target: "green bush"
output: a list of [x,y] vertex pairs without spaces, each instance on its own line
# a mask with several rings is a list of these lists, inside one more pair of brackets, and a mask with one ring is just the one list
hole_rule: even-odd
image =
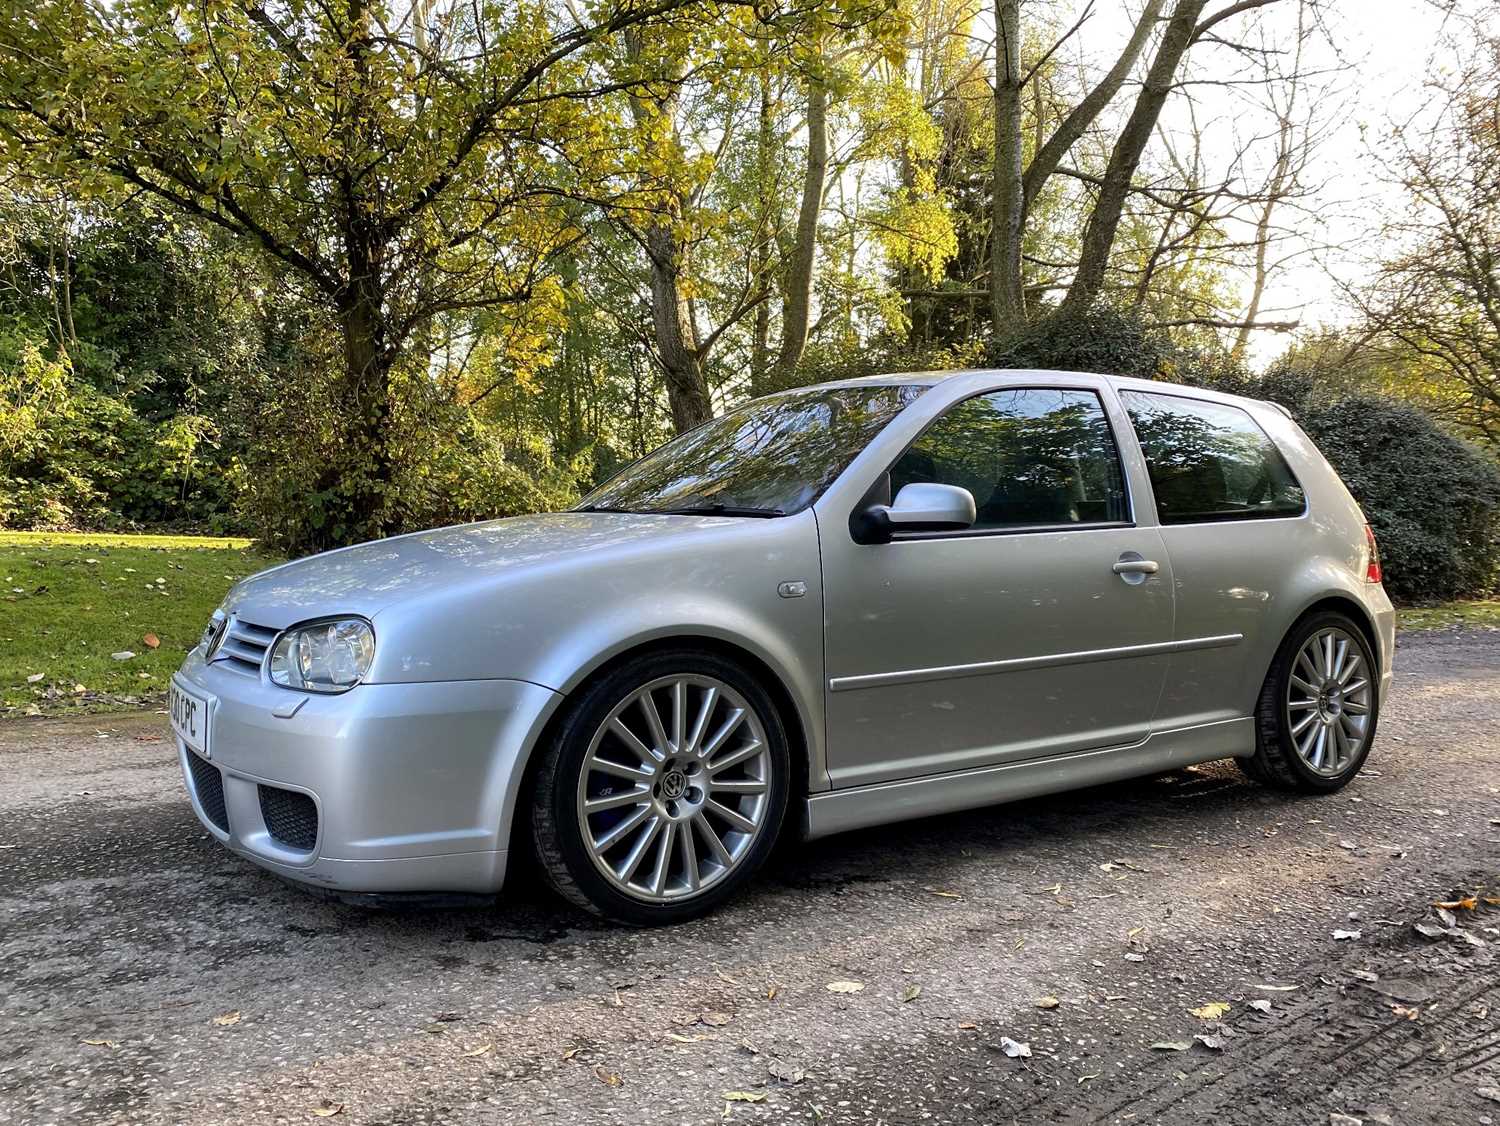
[[1422,601],[1484,596],[1494,592],[1500,580],[1500,468],[1480,450],[1440,430],[1430,417],[1412,406],[1371,394],[1352,394],[1325,403],[1307,402],[1298,419],[1365,509],[1382,547],[1387,590],[1398,600]]

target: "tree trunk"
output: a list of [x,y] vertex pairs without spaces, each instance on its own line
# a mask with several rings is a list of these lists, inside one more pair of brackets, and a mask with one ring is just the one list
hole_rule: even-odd
[[[658,358],[662,366],[674,428],[679,435],[713,418],[711,399],[692,309],[682,287],[683,247],[674,230],[674,221],[682,216],[683,202],[674,191],[669,198],[668,213],[645,227],[642,237],[649,265],[652,319]],[[643,129],[661,118],[674,128],[680,93],[673,86],[668,93],[650,100],[634,94],[629,101],[635,125]],[[632,61],[640,59],[642,44],[638,29],[625,33],[627,53]]]
[[[759,78],[760,90],[757,150],[757,175],[760,182],[759,214],[754,255],[754,268],[758,286],[769,286],[771,278],[772,225],[771,213],[774,206],[771,167],[775,152],[773,106],[769,81],[764,73]],[[754,317],[751,353],[751,396],[757,396],[769,389],[767,381],[770,370],[770,303],[763,300],[757,306]]]
[[1160,16],[1165,0],[1148,0],[1124,50],[1104,77],[1064,119],[1049,139],[1038,147],[1026,171],[1024,186],[1025,207],[1029,208],[1064,156],[1081,137],[1102,111],[1115,97],[1132,70]]
[[997,337],[1025,322],[1025,309],[1021,263],[1024,213],[1019,0],[995,0],[996,28],[994,91],[995,142],[992,181],[992,217],[990,247],[990,295],[992,330]]
[[713,412],[702,356],[690,307],[681,287],[682,248],[669,226],[657,224],[646,231],[646,245],[649,262],[652,316],[658,354],[663,370],[674,426],[679,435],[713,418]]
[[386,338],[383,280],[384,244],[366,222],[355,221],[345,231],[349,280],[337,298],[338,322],[343,335],[345,368],[341,409],[346,412],[342,456],[331,468],[333,492],[343,498],[343,511],[333,513],[334,527],[324,527],[332,543],[348,543],[385,536],[392,528],[391,506],[395,467],[390,442],[392,353]]
[[1100,193],[1085,229],[1078,269],[1056,315],[1064,318],[1080,315],[1095,301],[1102,289],[1107,266],[1133,176],[1172,87],[1182,59],[1193,41],[1196,25],[1207,0],[1178,0],[1127,123],[1117,139],[1104,175]]
[[807,85],[807,126],[808,146],[803,187],[793,247],[788,264],[783,302],[782,337],[775,370],[777,384],[784,386],[789,384],[801,359],[809,337],[817,247],[817,235],[829,165],[827,120],[828,92],[820,77],[810,75]]

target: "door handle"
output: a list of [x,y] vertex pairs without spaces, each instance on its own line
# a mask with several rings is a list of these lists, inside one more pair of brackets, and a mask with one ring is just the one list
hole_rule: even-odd
[[1155,561],[1144,559],[1129,559],[1115,562],[1112,566],[1113,573],[1120,575],[1151,575],[1159,572],[1159,564]]

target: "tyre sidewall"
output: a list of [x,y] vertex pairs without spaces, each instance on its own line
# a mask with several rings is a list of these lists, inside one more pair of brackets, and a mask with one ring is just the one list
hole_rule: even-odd
[[[602,676],[584,691],[562,724],[551,752],[556,757],[551,770],[545,770],[533,815],[546,817],[558,855],[577,890],[594,911],[614,920],[640,926],[665,925],[705,915],[736,893],[763,863],[775,846],[785,818],[790,788],[790,749],[776,705],[759,681],[738,664],[708,651],[684,649],[655,652],[630,661]],[[755,711],[765,731],[771,754],[772,775],[765,827],[749,851],[727,876],[701,895],[683,902],[651,903],[632,898],[613,887],[597,869],[585,842],[576,807],[577,786],[593,735],[620,701],[640,686],[658,678],[683,674],[700,674],[718,678],[736,690]]]

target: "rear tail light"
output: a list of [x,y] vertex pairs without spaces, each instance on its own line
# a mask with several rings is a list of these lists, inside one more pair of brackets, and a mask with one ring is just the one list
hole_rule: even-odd
[[1368,552],[1366,579],[1367,583],[1382,583],[1382,569],[1378,545],[1375,535],[1371,526],[1367,523],[1364,528]]

